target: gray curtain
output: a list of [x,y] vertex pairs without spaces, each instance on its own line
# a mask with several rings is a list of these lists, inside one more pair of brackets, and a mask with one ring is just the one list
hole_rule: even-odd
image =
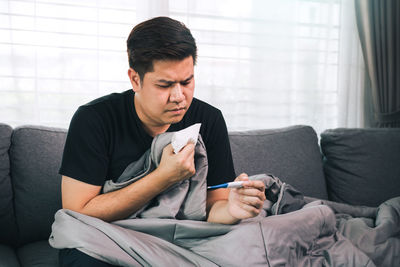
[[400,0],[355,0],[355,4],[357,25],[367,71],[370,81],[370,92],[373,108],[372,117],[375,127],[400,127]]

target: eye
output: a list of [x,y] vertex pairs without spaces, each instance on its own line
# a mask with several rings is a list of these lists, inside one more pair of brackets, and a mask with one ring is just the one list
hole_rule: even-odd
[[184,82],[179,83],[183,86],[185,86],[189,85],[191,81],[187,81],[186,83],[186,81]]
[[167,84],[169,85],[157,85],[158,87],[163,88],[168,88],[172,85]]

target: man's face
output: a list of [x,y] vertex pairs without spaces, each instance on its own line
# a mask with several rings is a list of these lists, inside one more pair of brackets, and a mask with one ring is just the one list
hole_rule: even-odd
[[153,61],[154,71],[145,74],[141,83],[140,77],[134,70],[130,69],[128,73],[135,93],[135,107],[138,115],[144,125],[145,129],[152,135],[158,134],[167,130],[170,124],[179,122],[183,117],[191,104],[193,97],[195,84],[194,79],[194,71],[193,59],[191,56],[179,61],[171,60]]

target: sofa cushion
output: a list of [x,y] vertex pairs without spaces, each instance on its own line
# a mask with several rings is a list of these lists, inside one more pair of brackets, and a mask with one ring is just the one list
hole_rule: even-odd
[[58,254],[58,250],[51,247],[47,241],[39,241],[35,242],[25,245],[18,249],[17,254],[22,266],[37,267],[55,267],[59,266]]
[[348,203],[358,205],[377,206],[384,201],[392,197],[400,196],[400,129],[340,129],[327,130],[321,134],[321,146],[324,156],[324,169],[327,181],[329,198],[335,201]]
[[15,129],[12,138],[11,143],[10,154],[13,186],[15,199],[15,210],[20,236],[20,240],[21,244],[28,242],[46,239],[49,237],[54,217],[55,212],[61,208],[61,177],[58,173],[62,155],[66,134],[66,130],[52,128],[33,126],[23,126]]
[[261,173],[269,173],[279,177],[282,181],[290,184],[299,190],[305,195],[320,198],[327,199],[327,194],[322,165],[322,158],[318,144],[318,139],[314,130],[308,126],[294,126],[279,129],[257,130],[238,132],[233,132],[229,133],[236,174],[244,172],[250,175]]
[[[15,245],[17,240],[17,231],[13,205],[13,193],[11,185],[10,172],[10,167],[9,150],[11,141],[12,129],[9,125],[4,124],[0,124],[0,230],[0,243],[5,244],[10,244]],[[7,229],[6,231],[3,229]]]
[[0,244],[0,267],[19,267],[20,265],[18,260],[14,249],[6,245],[4,245]]

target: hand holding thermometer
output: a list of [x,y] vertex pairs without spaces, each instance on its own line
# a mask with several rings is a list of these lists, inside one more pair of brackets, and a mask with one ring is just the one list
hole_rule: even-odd
[[230,182],[217,185],[212,186],[208,186],[207,189],[211,189],[226,188],[242,188],[243,186],[243,181],[238,181],[236,182]]

